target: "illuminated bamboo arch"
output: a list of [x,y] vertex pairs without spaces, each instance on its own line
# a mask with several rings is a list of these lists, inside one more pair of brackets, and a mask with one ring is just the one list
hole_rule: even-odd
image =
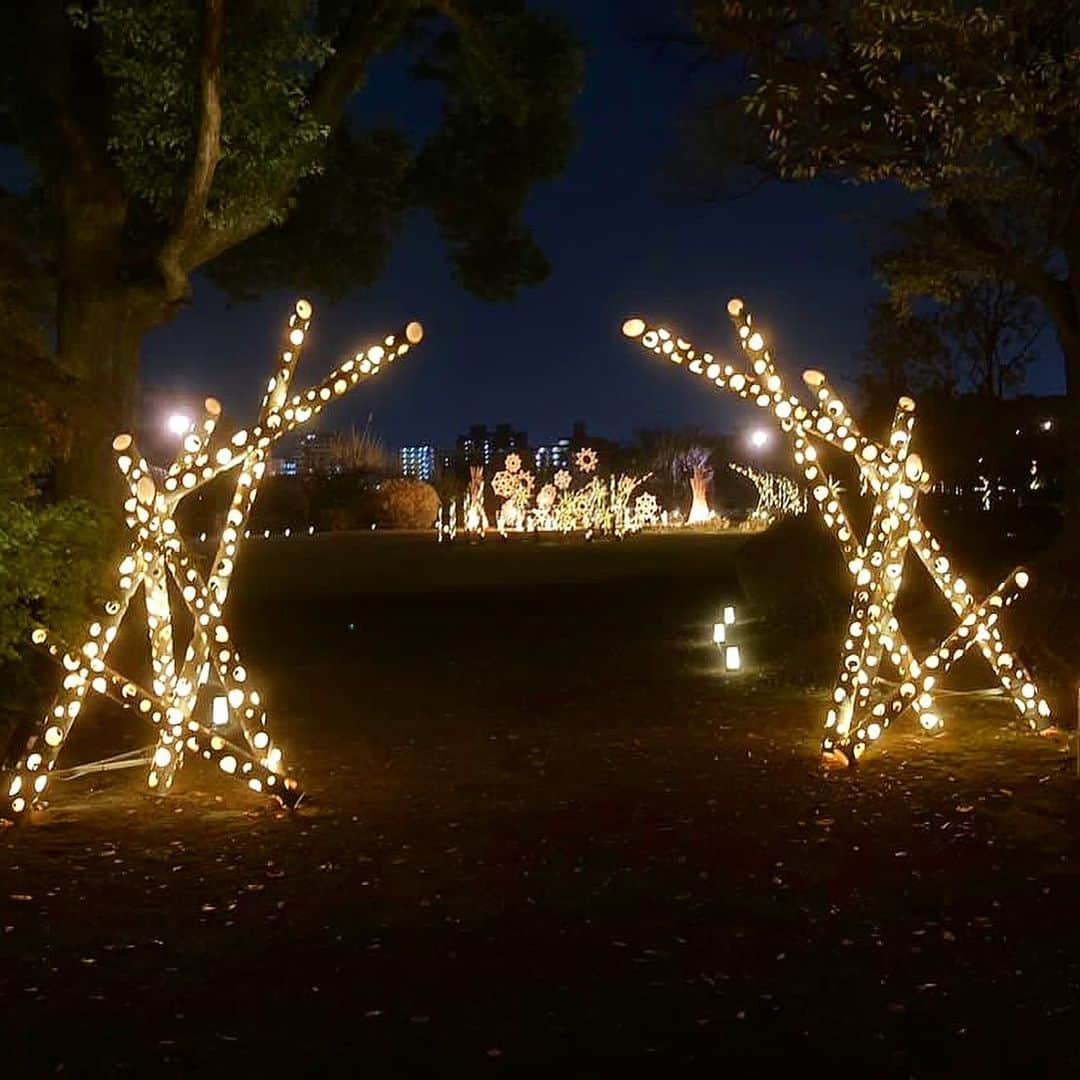
[[[318,385],[290,396],[291,383],[312,318],[311,303],[299,300],[289,320],[282,351],[265,391],[256,425],[210,447],[222,412],[216,400],[207,398],[202,421],[184,441],[176,459],[163,471],[149,466],[128,434],[118,435],[113,444],[117,465],[129,488],[124,510],[131,543],[117,570],[116,590],[100,618],[91,623],[81,648],[72,649],[44,627],[34,630],[32,640],[60,661],[65,671],[61,690],[13,768],[0,780],[12,814],[20,815],[38,799],[90,691],[107,696],[142,715],[158,729],[158,739],[147,780],[151,790],[168,791],[187,751],[215,762],[222,771],[292,807],[301,799],[300,788],[283,766],[281,751],[271,738],[260,692],[251,686],[223,616],[236,558],[273,443],[313,419],[324,407],[405,354],[422,339],[423,329],[417,321],[341,363]],[[204,576],[179,533],[175,514],[184,499],[216,478],[235,469],[236,483],[219,543]],[[106,664],[109,649],[141,586],[151,655],[152,683],[148,690]],[[169,580],[174,583],[194,624],[183,662],[177,672]],[[221,692],[212,709],[198,708],[209,683]]]
[[[1017,569],[979,604],[917,512],[918,493],[930,483],[919,454],[909,452],[916,403],[902,396],[884,445],[861,434],[845,404],[818,370],[807,370],[802,378],[814,397],[810,406],[786,390],[763,338],[741,300],[732,300],[727,306],[748,364],[741,369],[722,363],[661,326],[651,327],[638,317],[625,321],[622,332],[648,349],[773,414],[790,443],[793,458],[827,527],[836,539],[853,580],[853,594],[844,649],[827,716],[822,748],[827,761],[851,764],[908,708],[918,711],[923,728],[936,731],[942,722],[933,709],[933,687],[972,646],[981,652],[1005,692],[1033,731],[1050,725],[1050,708],[1015,652],[1005,646],[999,615],[1029,583],[1026,570]],[[954,629],[920,661],[911,652],[894,611],[908,549],[913,549],[959,620]],[[856,538],[836,486],[820,468],[817,442],[852,456],[873,502],[869,528],[863,541]],[[882,660],[896,670],[898,686],[892,693],[876,693]]]
[[730,463],[729,468],[752,483],[758,495],[758,504],[750,516],[767,524],[785,517],[802,515],[806,509],[806,495],[799,485],[789,477],[739,463]]

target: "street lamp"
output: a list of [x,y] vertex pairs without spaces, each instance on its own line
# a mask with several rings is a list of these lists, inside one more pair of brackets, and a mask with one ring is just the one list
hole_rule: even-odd
[[166,421],[166,430],[173,436],[180,437],[189,433],[193,427],[193,422],[190,416],[180,412],[169,415]]
[[749,441],[752,447],[757,450],[763,449],[769,443],[769,432],[763,429],[754,429],[749,436]]

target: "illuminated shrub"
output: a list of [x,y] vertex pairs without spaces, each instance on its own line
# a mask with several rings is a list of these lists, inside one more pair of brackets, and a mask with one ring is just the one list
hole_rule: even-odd
[[379,524],[385,527],[409,529],[425,529],[431,526],[437,516],[440,506],[438,494],[430,484],[415,479],[395,478],[381,483],[378,489],[378,502]]

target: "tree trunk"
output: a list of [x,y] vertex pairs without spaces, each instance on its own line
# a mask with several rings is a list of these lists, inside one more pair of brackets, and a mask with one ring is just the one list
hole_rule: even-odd
[[145,289],[102,277],[68,283],[60,288],[57,327],[57,355],[60,366],[73,380],[71,411],[72,435],[68,452],[57,473],[58,495],[85,497],[97,505],[114,502],[121,491],[110,452],[111,441],[119,432],[132,430],[137,407],[139,357],[141,342],[147,331],[162,320],[163,303],[154,301]]
[[1080,538],[1080,329],[1062,328],[1059,324],[1057,328],[1059,341],[1063,352],[1066,379],[1065,408],[1060,435],[1063,441],[1064,474],[1063,478],[1065,523],[1064,534],[1073,540]]

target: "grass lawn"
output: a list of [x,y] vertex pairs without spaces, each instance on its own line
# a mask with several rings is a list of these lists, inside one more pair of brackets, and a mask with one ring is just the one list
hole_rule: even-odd
[[[703,535],[640,537],[621,544],[516,541],[438,548],[431,537],[366,534],[251,542],[241,561],[229,611],[237,642],[268,696],[272,724],[310,797],[294,815],[282,813],[213,772],[189,765],[170,799],[149,799],[136,772],[54,785],[52,805],[19,829],[0,830],[0,986],[6,1058],[24,1075],[172,1074],[497,1075],[608,1075],[624,1065],[671,1076],[703,1063],[735,1076],[857,1071],[862,1075],[1073,1075],[1080,1062],[1080,790],[1062,745],[1017,733],[1006,703],[969,698],[943,699],[946,735],[927,741],[904,724],[852,773],[822,773],[817,750],[825,694],[796,691],[756,665],[768,628],[746,627],[749,672],[725,678],[708,638],[716,611],[739,595],[732,564],[740,539]],[[85,748],[107,752],[147,741],[133,722],[90,711],[77,729]]]

